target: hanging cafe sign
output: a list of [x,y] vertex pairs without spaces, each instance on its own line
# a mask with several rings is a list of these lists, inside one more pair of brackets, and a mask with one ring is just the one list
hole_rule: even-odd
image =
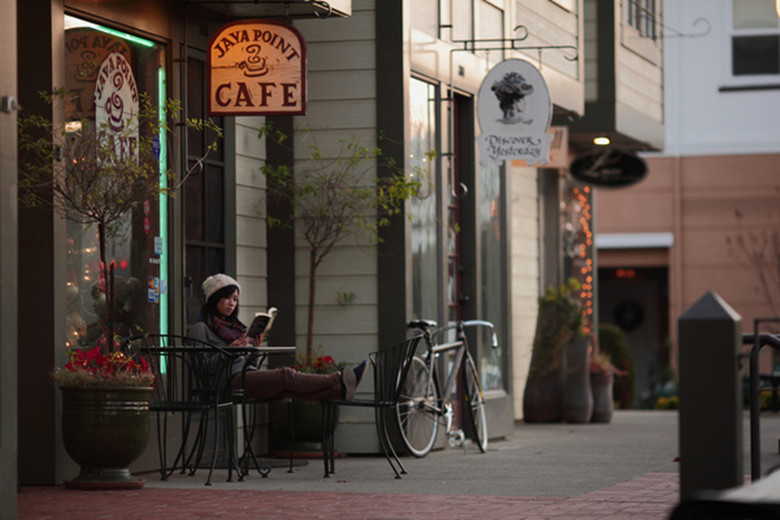
[[208,50],[208,114],[214,116],[245,115],[301,115],[306,113],[306,48],[302,35],[293,27],[279,22],[264,20],[244,20],[224,25],[211,38]]
[[484,79],[478,93],[477,102],[477,113],[480,127],[483,133],[477,139],[480,150],[480,162],[484,164],[502,164],[505,160],[524,159],[529,167],[535,164],[545,165],[548,161],[550,144],[554,135],[546,133],[551,121],[552,105],[549,90],[544,79],[538,69],[528,62],[520,59],[508,59],[495,66]]

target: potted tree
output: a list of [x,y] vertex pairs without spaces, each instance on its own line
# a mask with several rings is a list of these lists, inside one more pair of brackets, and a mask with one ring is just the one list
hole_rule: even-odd
[[[350,238],[364,245],[377,244],[379,228],[389,224],[389,217],[400,213],[406,200],[418,193],[422,172],[417,176],[409,177],[399,168],[388,162],[395,174],[378,180],[375,174],[376,164],[385,160],[380,148],[365,145],[355,136],[340,141],[337,151],[329,155],[323,152],[306,129],[302,128],[298,132],[309,141],[307,159],[294,166],[266,164],[262,169],[267,179],[268,200],[275,202],[269,206],[268,226],[295,227],[296,231],[304,240],[308,249],[308,280],[306,342],[303,351],[299,353],[295,368],[308,372],[322,372],[322,353],[314,349],[313,343],[318,269],[322,263],[345,239]],[[295,401],[293,411],[297,422],[300,416],[306,422],[322,423],[316,416],[321,413],[321,406]],[[273,140],[278,146],[288,146],[289,136],[268,123],[260,130],[260,136]],[[275,214],[272,209],[277,207],[289,208],[289,212],[283,215]],[[349,297],[340,296],[340,302],[346,305]],[[322,433],[317,431],[316,442],[320,439]],[[296,441],[301,440],[296,427]],[[323,369],[333,368],[331,363]]]
[[[56,114],[66,115],[66,122],[57,122],[45,117],[27,114],[19,117],[20,177],[20,202],[28,207],[49,203],[61,217],[97,232],[100,258],[100,279],[93,289],[93,296],[100,304],[98,331],[93,346],[69,345],[67,366],[54,370],[54,379],[63,391],[63,438],[67,452],[82,467],[79,476],[65,483],[72,488],[139,488],[145,482],[132,476],[128,469],[130,463],[143,453],[149,435],[148,402],[151,395],[152,376],[146,364],[127,358],[120,350],[115,331],[116,291],[115,262],[107,258],[107,241],[123,233],[122,219],[144,201],[166,196],[175,186],[171,171],[160,173],[156,155],[160,139],[168,132],[167,116],[179,110],[177,104],[170,102],[161,114],[142,94],[132,109],[116,99],[110,118],[102,118],[92,114],[75,114],[71,109],[72,95],[63,88],[43,95],[51,103]],[[188,125],[220,131],[210,121],[187,121]],[[105,60],[124,59],[117,53],[112,53]]]
[[549,287],[544,296],[538,299],[539,307],[529,372],[525,387],[523,402],[524,420],[528,422],[558,422],[564,419],[564,388],[569,396],[582,394],[581,389],[574,388],[574,382],[581,380],[576,376],[583,371],[587,376],[587,341],[582,330],[582,306],[572,294],[579,289],[579,282],[573,277],[557,288]]

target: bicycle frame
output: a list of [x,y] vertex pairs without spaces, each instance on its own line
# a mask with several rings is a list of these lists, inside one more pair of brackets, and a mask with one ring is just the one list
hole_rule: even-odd
[[[476,326],[484,326],[493,330],[494,326],[491,322],[480,320],[466,320],[432,331],[426,328],[423,333],[426,343],[427,351],[424,363],[429,367],[428,375],[429,379],[428,383],[434,383],[440,390],[437,406],[433,409],[439,416],[444,418],[445,428],[451,445],[461,445],[465,439],[465,435],[461,428],[453,430],[454,413],[452,402],[452,394],[455,389],[456,382],[462,371],[465,358],[471,357],[465,332],[465,327]],[[443,389],[439,384],[439,367],[435,360],[439,355],[457,349],[452,365],[447,375],[447,379]],[[456,329],[456,340],[441,344],[435,344],[434,338],[452,329]],[[493,332],[493,349],[498,346],[496,335]]]
[[[440,390],[439,398],[435,410],[438,415],[444,418],[447,434],[450,439],[450,443],[453,444],[453,436],[462,441],[464,437],[462,431],[455,431],[452,427],[454,419],[454,411],[452,405],[452,394],[454,389],[457,376],[459,376],[464,357],[466,354],[466,343],[462,339],[454,342],[438,345],[429,344],[425,362],[429,369],[429,383],[432,381]],[[447,376],[447,380],[443,389],[440,388],[438,375],[439,371],[439,365],[435,361],[440,354],[453,350],[457,349],[452,366]]]
[[[395,406],[396,417],[401,439],[410,453],[417,457],[424,457],[432,448],[436,439],[439,425],[444,424],[450,445],[467,447],[466,438],[473,440],[482,453],[487,449],[487,431],[484,400],[479,376],[474,360],[469,351],[465,328],[471,326],[485,326],[493,330],[492,323],[480,320],[460,321],[436,330],[436,323],[428,320],[416,320],[409,323],[407,327],[421,331],[427,351],[414,355],[410,360],[400,385],[399,401]],[[436,361],[444,353],[452,354],[452,364],[447,369],[444,389],[440,384],[440,372],[446,370]],[[459,405],[461,428],[454,429],[454,402]],[[446,331],[456,329],[454,341],[448,338],[439,344],[435,343]],[[493,348],[497,347],[497,338],[493,333]],[[458,396],[453,399],[453,392],[457,389]]]

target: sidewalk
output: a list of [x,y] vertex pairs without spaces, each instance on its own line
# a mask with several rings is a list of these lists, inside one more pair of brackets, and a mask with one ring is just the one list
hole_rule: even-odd
[[[453,449],[434,452],[424,459],[404,458],[409,474],[397,481],[383,457],[349,457],[336,460],[337,475],[325,480],[321,460],[312,460],[289,475],[285,468],[274,469],[266,480],[253,473],[243,482],[225,482],[226,472],[216,473],[212,487],[204,487],[205,472],[161,482],[156,474],[141,475],[148,480],[144,489],[133,491],[96,492],[66,490],[61,487],[27,487],[18,494],[18,519],[138,519],[231,518],[374,520],[423,518],[427,520],[462,519],[620,519],[643,520],[666,519],[678,500],[677,451],[677,415],[673,412],[617,411],[611,425],[571,425],[567,424],[517,425],[513,437],[491,443],[487,454]],[[780,419],[775,413],[761,416],[763,470],[780,462],[777,447]]]

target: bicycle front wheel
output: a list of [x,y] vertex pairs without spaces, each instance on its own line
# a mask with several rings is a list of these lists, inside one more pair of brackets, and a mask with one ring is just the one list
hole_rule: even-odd
[[416,356],[412,360],[404,381],[402,382],[398,401],[395,407],[397,422],[403,443],[410,453],[417,457],[424,457],[432,449],[438,430],[438,392],[429,369],[423,360]]
[[468,438],[472,439],[477,445],[482,453],[486,452],[488,443],[484,401],[479,377],[475,365],[471,356],[466,356],[464,360],[463,369],[464,382],[465,384],[463,397],[465,413],[464,422],[468,426],[465,432]]

